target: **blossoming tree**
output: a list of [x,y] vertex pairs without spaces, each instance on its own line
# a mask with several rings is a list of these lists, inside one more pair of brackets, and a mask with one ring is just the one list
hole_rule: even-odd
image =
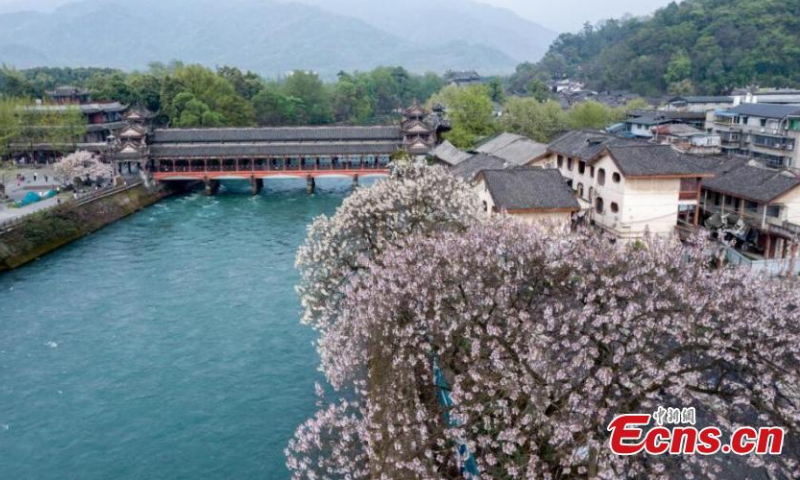
[[[697,407],[699,423],[733,429],[736,425],[781,426],[794,433],[800,426],[800,309],[800,295],[792,283],[755,277],[737,269],[713,269],[705,257],[703,242],[687,247],[671,241],[652,240],[636,246],[615,246],[598,234],[588,232],[558,236],[501,219],[463,231],[411,238],[386,251],[346,288],[337,322],[325,331],[320,343],[324,373],[335,388],[355,392],[321,410],[301,427],[287,450],[288,464],[298,478],[460,478],[456,449],[464,445],[475,459],[481,478],[562,478],[579,477],[728,478],[742,475],[795,478],[799,475],[797,439],[782,457],[663,456],[615,456],[609,451],[607,426],[617,413],[651,413],[659,407]],[[450,391],[452,403],[440,401],[443,387]]]
[[77,151],[65,157],[54,165],[54,171],[56,175],[62,183],[71,183],[78,179],[82,180],[87,179],[94,180],[102,178],[109,178],[113,176],[113,166],[104,163],[95,154],[85,151]]
[[428,235],[449,230],[462,230],[480,218],[481,212],[478,199],[464,182],[455,178],[443,169],[408,165],[396,168],[390,178],[367,189],[359,189],[346,199],[334,217],[322,216],[316,219],[309,228],[307,239],[299,251],[296,264],[301,273],[301,282],[298,288],[304,309],[304,322],[323,332],[328,330],[340,312],[339,305],[346,284],[351,277],[363,271],[370,261],[387,248],[414,234]]

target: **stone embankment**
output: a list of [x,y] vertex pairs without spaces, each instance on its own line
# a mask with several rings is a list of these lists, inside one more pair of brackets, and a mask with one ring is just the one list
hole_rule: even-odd
[[0,225],[0,272],[16,268],[87,235],[155,203],[177,191],[165,186],[146,187],[143,182],[102,191],[24,217],[16,221]]

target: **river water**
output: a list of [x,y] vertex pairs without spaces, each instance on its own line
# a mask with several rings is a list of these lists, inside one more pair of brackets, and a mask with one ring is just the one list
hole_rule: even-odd
[[295,428],[315,411],[314,382],[319,380],[318,358],[312,346],[313,332],[299,324],[299,302],[293,290],[299,277],[293,266],[296,249],[303,240],[307,224],[318,214],[333,212],[350,190],[347,181],[320,180],[316,196],[305,195],[303,182],[269,181],[263,194],[256,197],[229,191],[209,199],[197,193],[168,199],[18,270],[0,276],[0,479],[121,479],[288,478],[283,451]]

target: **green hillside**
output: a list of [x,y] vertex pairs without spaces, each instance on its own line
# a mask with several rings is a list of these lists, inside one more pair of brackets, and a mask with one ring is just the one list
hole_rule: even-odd
[[647,18],[607,21],[596,27],[587,26],[581,33],[560,35],[538,66],[539,72],[559,77],[566,76],[585,79],[591,88],[605,90],[629,89],[644,94],[672,93],[677,94],[716,94],[752,84],[774,87],[800,87],[800,0],[687,0],[679,4],[673,3]]

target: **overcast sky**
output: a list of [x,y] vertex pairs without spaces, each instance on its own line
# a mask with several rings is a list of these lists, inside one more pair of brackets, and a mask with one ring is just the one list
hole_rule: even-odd
[[574,31],[581,28],[585,21],[595,22],[599,20],[611,18],[618,18],[627,13],[638,15],[648,14],[659,8],[669,4],[672,0],[476,0],[484,3],[504,7],[514,11],[518,14],[559,32]]
[[[659,7],[669,4],[670,0],[475,0],[485,3],[511,9],[520,15],[558,32],[575,31],[581,28],[585,21],[595,22],[602,19],[613,18],[618,18],[627,13],[635,15],[641,15],[650,13]],[[30,9],[48,9],[59,4],[68,3],[75,0],[0,0],[0,11],[23,8]]]

